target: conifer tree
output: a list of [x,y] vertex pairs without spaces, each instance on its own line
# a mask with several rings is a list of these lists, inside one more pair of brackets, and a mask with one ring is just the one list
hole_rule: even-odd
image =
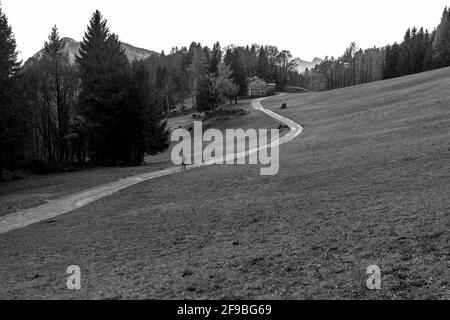
[[214,46],[212,51],[211,52],[209,62],[209,73],[213,75],[217,75],[219,71],[219,63],[221,62],[222,58],[222,54],[221,47],[219,42],[217,42]]
[[414,38],[414,52],[415,60],[414,73],[419,73],[424,71],[424,62],[427,48],[428,36],[429,38],[428,31],[426,34],[422,26]]
[[399,50],[398,71],[398,75],[403,76],[408,75],[414,73],[415,57],[414,59],[412,47],[411,29],[408,29],[405,35],[404,40],[401,44]]
[[198,90],[196,96],[196,107],[198,111],[202,112],[206,112],[214,110],[217,106],[219,102],[218,94],[216,88],[215,89],[213,78],[208,74],[201,78],[198,84]]
[[169,75],[166,66],[158,66],[156,73],[155,85],[157,104],[161,115],[166,114],[169,118],[170,110],[170,86]]
[[[202,88],[209,80],[205,79],[209,77],[208,70],[208,66],[207,59],[201,46],[199,46],[194,49],[194,53],[191,64],[189,68],[190,77],[191,81],[191,88],[192,96],[197,100],[200,94],[200,92],[206,90]],[[199,102],[195,100],[195,105],[198,107]]]
[[450,9],[446,7],[443,13],[442,17],[441,22],[436,31],[436,35],[434,41],[433,46],[435,53],[435,62],[438,67],[445,67],[450,66]]
[[48,69],[51,76],[50,81],[52,85],[52,89],[51,91],[55,98],[58,138],[58,153],[59,161],[62,162],[67,154],[67,147],[64,138],[68,133],[68,120],[69,112],[67,103],[69,99],[65,97],[64,78],[67,74],[69,68],[70,70],[68,53],[64,49],[65,45],[64,41],[60,38],[58,30],[56,26],[54,26],[48,40],[44,45],[44,62]]
[[261,47],[259,54],[259,56],[257,66],[257,76],[265,80],[270,80],[271,77],[270,72],[270,64],[268,54],[265,48]]
[[168,148],[169,133],[166,127],[167,123],[161,121],[161,117],[152,98],[150,76],[147,69],[142,61],[133,61],[131,68],[131,74],[128,85],[128,90],[126,103],[128,107],[123,123],[122,131],[128,140],[126,153],[127,157],[124,162],[130,164],[139,165],[143,162],[145,153],[153,155]]
[[424,71],[428,71],[434,69],[435,67],[435,63],[434,59],[435,53],[434,54],[433,44],[436,32],[434,30],[432,33],[428,35],[428,39],[426,43],[426,48],[424,60]]
[[6,15],[4,14],[0,2],[0,181],[4,180],[3,171],[6,163],[13,161],[14,153],[18,148],[24,137],[24,126],[23,122],[25,115],[19,107],[14,105],[14,77],[19,69],[20,65],[17,59],[16,41]]
[[385,79],[389,79],[394,78],[398,76],[399,51],[399,46],[396,42],[391,46],[387,46],[385,52],[385,63],[383,72],[384,78]]
[[[235,84],[239,87],[239,91],[238,96],[247,96],[247,77],[246,69],[244,64],[239,50],[236,47],[234,50],[229,52],[226,61],[227,65],[232,73],[232,75]],[[237,95],[236,97],[236,104],[237,102]]]
[[126,83],[130,69],[128,60],[116,35],[110,34],[107,24],[100,12],[96,11],[93,15],[81,45],[79,55],[76,59],[80,71],[81,85],[81,91],[79,97],[80,104],[89,125],[90,146],[93,159],[95,163],[105,165],[116,165],[121,159],[121,154],[124,149],[121,144],[124,143],[120,125],[122,116],[126,113],[123,100],[126,95]]
[[232,62],[233,56],[232,58],[233,53],[233,49],[230,47],[228,47],[225,52],[224,59],[224,63],[226,66],[230,66]]

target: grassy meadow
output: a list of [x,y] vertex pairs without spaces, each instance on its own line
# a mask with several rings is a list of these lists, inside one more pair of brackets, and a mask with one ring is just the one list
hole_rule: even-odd
[[[211,166],[142,183],[66,215],[0,236],[0,298],[55,299],[178,299],[263,299],[450,299],[450,97],[450,68],[422,74],[320,93],[291,94],[266,100],[264,106],[305,126],[304,134],[280,149],[281,167],[278,176],[262,177],[257,166]],[[148,168],[122,169],[76,173],[82,188],[147,169]],[[272,128],[278,124],[261,113],[253,113],[247,116],[221,123],[223,127]],[[69,291],[66,287],[66,267],[77,264],[82,269],[82,291]],[[366,288],[367,266],[380,265],[382,272],[382,291],[371,291]],[[34,193],[55,193],[55,181],[62,178],[64,185],[76,180],[69,174],[65,176],[45,177]],[[0,189],[1,198],[29,194],[22,180],[12,194]],[[279,110],[282,103],[288,103],[287,110]]]

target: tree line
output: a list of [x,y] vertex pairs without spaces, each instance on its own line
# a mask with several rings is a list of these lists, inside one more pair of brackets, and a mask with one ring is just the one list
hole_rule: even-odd
[[227,101],[236,102],[238,97],[243,97],[247,95],[248,78],[257,76],[268,82],[276,83],[280,90],[289,84],[298,85],[298,74],[291,52],[284,50],[280,51],[277,47],[255,45],[243,47],[231,45],[223,49],[218,41],[212,48],[193,42],[189,47],[173,48],[167,56],[163,51],[160,55],[154,55],[148,58],[143,62],[153,76],[153,84],[156,89],[160,108],[159,113],[166,116],[177,105],[184,106],[185,102],[191,100],[196,109],[201,112],[213,110]]
[[362,84],[375,81],[399,77],[450,66],[450,10],[446,6],[439,25],[432,33],[422,28],[409,28],[406,33],[402,42],[379,48],[376,47],[364,50],[357,48],[356,43],[351,43],[342,56],[335,58],[326,57],[324,61],[313,69],[305,72],[301,80],[302,86],[315,91],[329,90]]
[[42,56],[23,67],[17,60],[16,42],[6,16],[0,9],[0,111],[0,181],[3,177],[3,169],[33,168],[38,172],[61,170],[71,165],[81,165],[88,162],[98,165],[111,166],[120,164],[133,165],[142,164],[145,154],[155,154],[168,148],[169,133],[163,120],[157,111],[157,100],[151,85],[151,76],[143,62],[135,61],[130,63],[117,36],[108,29],[107,22],[98,10],[93,14],[74,65],[70,63],[68,53],[56,27],[52,31],[44,45]]
[[217,42],[212,48],[193,42],[190,47],[173,48],[169,54],[155,54],[141,61],[129,61],[117,35],[109,30],[106,20],[98,10],[92,15],[74,64],[70,62],[64,39],[60,37],[57,26],[52,29],[41,55],[25,64],[18,61],[15,37],[5,15],[0,7],[0,132],[0,180],[2,180],[4,168],[12,170],[25,168],[44,173],[56,171],[88,163],[104,166],[124,165],[138,165],[143,162],[145,154],[155,154],[168,148],[169,134],[166,121],[173,109],[184,106],[189,100],[199,112],[210,112],[226,102],[237,102],[238,97],[246,96],[249,77],[257,76],[274,83],[281,89],[288,85],[299,85],[300,78],[290,52],[271,46],[254,45],[245,47],[231,46],[224,48]]

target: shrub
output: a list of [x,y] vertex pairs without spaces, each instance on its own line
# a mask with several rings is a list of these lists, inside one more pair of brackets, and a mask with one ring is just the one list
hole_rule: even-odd
[[29,161],[29,162],[27,167],[29,171],[36,174],[43,175],[47,174],[60,173],[74,171],[75,169],[71,166],[58,163],[48,162],[43,160],[37,159]]

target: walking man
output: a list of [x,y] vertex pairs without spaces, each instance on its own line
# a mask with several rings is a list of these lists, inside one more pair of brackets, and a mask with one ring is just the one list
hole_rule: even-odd
[[182,163],[182,171],[185,171],[187,168],[186,163],[186,159],[184,155],[183,154]]

